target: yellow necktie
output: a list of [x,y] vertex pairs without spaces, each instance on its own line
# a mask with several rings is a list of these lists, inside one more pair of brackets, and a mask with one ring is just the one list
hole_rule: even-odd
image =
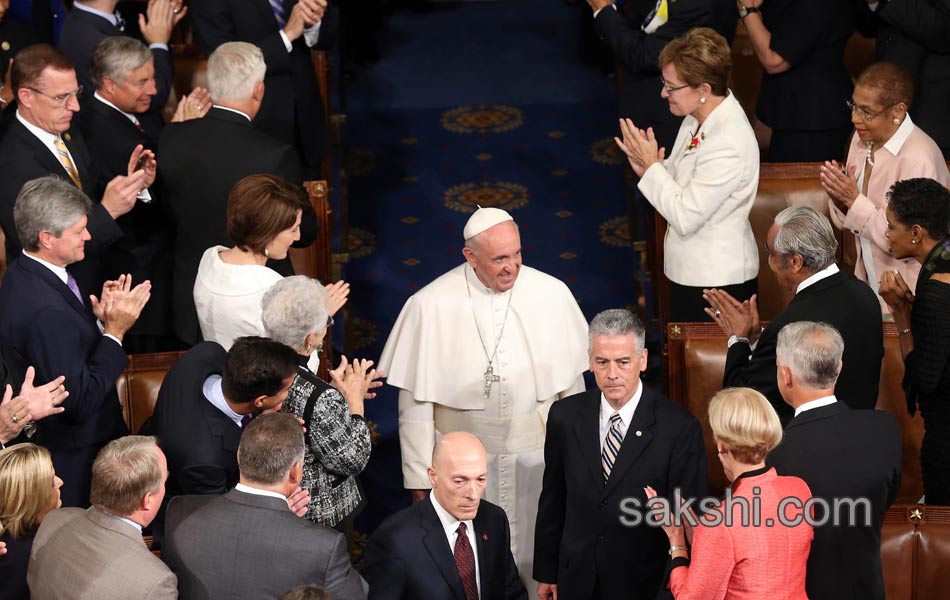
[[81,190],[84,189],[77,170],[74,165],[70,157],[69,153],[65,144],[60,136],[56,136],[54,139],[54,143],[60,162],[75,185]]

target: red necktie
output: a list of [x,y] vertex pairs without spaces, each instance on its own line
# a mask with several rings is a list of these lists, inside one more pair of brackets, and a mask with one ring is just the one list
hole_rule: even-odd
[[462,581],[463,587],[465,592],[466,600],[479,600],[476,578],[475,559],[474,554],[466,533],[467,525],[461,521],[456,532],[457,536],[454,548],[454,556],[458,571]]

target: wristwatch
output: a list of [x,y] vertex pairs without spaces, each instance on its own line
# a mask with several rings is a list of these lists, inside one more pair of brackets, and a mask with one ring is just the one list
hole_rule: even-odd
[[760,12],[759,8],[750,6],[751,7],[743,7],[739,8],[738,12],[740,19],[744,19],[748,14]]

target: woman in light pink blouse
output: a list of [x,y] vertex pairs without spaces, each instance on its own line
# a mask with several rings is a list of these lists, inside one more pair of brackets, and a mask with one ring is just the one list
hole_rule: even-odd
[[[859,76],[849,104],[855,129],[847,156],[846,173],[835,161],[827,162],[820,169],[821,183],[829,195],[830,216],[835,225],[849,232],[857,249],[855,276],[868,283],[877,292],[882,273],[896,270],[913,290],[920,266],[916,261],[896,259],[890,255],[885,237],[886,223],[886,193],[896,181],[920,177],[934,179],[946,186],[950,185],[950,174],[939,147],[924,131],[915,126],[908,111],[913,97],[913,84],[909,75],[894,63],[882,62],[870,66]],[[889,314],[887,306],[881,301],[882,313]]]

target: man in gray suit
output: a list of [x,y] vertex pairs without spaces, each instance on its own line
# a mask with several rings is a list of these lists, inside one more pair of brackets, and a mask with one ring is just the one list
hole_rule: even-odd
[[178,597],[175,575],[145,547],[141,529],[152,521],[164,497],[164,484],[168,474],[166,460],[153,437],[127,436],[111,442],[100,451],[93,465],[90,501],[92,505],[89,509],[65,508],[52,511],[45,517],[33,543],[28,576],[31,597],[36,600],[69,598],[75,600],[125,600],[131,598],[150,600],[172,600]]
[[172,499],[167,509],[163,558],[179,578],[180,597],[184,600],[220,600],[224,599],[271,600],[297,585],[313,583],[323,586],[335,600],[364,600],[365,588],[362,578],[350,565],[345,538],[338,532],[297,517],[288,508],[286,498],[300,486],[303,470],[304,444],[300,425],[292,414],[278,413],[258,416],[244,429],[238,450],[240,483],[224,496],[179,496]]

